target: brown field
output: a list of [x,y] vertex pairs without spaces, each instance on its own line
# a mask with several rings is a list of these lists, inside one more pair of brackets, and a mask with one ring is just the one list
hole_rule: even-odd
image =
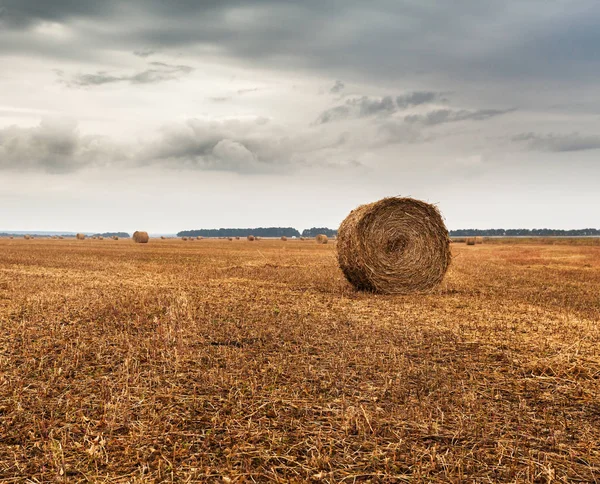
[[206,240],[199,244],[153,239],[145,246],[129,240],[0,240],[0,482],[327,482],[600,482],[600,246],[521,244],[452,245],[454,260],[444,283],[430,295],[380,296],[355,292],[344,280],[335,259],[335,244],[264,239],[260,242]]

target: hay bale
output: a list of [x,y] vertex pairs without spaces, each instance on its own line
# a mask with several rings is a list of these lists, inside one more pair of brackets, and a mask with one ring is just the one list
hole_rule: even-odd
[[255,241],[255,237],[252,235],[248,235],[247,238],[248,241]]
[[76,239],[79,240],[83,240],[87,237],[85,235],[81,233],[77,233],[76,235]]
[[320,234],[316,236],[315,239],[318,244],[327,244],[329,239],[328,238],[327,236],[323,234]]
[[59,240],[64,240],[64,236],[59,236],[59,238],[58,236]]
[[197,235],[196,240],[201,240],[204,238],[202,236],[198,236]]
[[187,241],[189,239],[186,237],[182,237],[183,242],[184,241]]
[[149,236],[147,232],[141,231],[135,231],[132,237],[133,241],[136,243],[144,243],[142,244],[148,243],[149,239]]
[[26,234],[25,236],[24,234],[24,239],[27,240],[31,240],[32,238],[30,235]]
[[283,241],[287,241],[287,237],[285,236],[281,236],[281,240]]
[[474,237],[467,237],[465,241],[466,241],[466,245],[470,245],[469,246],[477,244],[476,243],[476,238]]
[[51,236],[52,241],[53,240],[57,240],[58,237],[54,235],[55,236]]
[[300,237],[300,240],[303,241],[305,240],[305,237]]
[[475,237],[476,241],[475,239],[476,244],[483,244],[483,240],[484,240],[482,236],[477,236]]
[[112,236],[112,240],[119,240],[119,237],[115,235],[116,236]]
[[240,237],[238,236],[235,237],[236,240],[240,240]]
[[98,238],[97,236],[98,240],[103,240],[103,236],[98,236]]
[[349,214],[339,227],[337,247],[339,264],[345,276],[357,289],[387,294],[407,294],[431,289],[441,282],[451,261],[450,242],[449,236],[441,215],[435,206],[412,198],[391,197],[369,204],[360,206]]
[[14,239],[14,236],[10,236],[9,239],[12,240]]
[[228,241],[233,241],[233,238],[232,237],[228,237]]

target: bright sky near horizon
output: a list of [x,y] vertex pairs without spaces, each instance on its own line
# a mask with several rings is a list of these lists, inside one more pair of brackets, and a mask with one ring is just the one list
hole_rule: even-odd
[[600,227],[600,85],[600,1],[530,0],[436,2],[429,0],[307,0],[107,1],[87,0],[0,0],[0,230],[143,231],[170,233],[195,228],[275,226],[336,226],[354,206],[392,195],[413,196],[439,205],[449,228],[569,228]]

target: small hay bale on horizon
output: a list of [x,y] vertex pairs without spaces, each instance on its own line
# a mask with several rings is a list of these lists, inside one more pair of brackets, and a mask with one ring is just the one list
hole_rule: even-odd
[[115,235],[111,237],[113,241],[114,240],[119,240],[119,237]]
[[64,240],[64,236],[59,236],[58,239],[60,240]]
[[283,241],[287,241],[288,240],[286,236],[281,236],[281,240]]
[[144,244],[149,242],[149,236],[147,232],[143,231],[135,231],[132,237],[132,238],[135,243],[139,243]]
[[167,238],[164,236],[159,237],[162,239],[160,240],[164,240]]
[[485,239],[481,236],[477,236],[475,237],[476,241],[475,239],[476,244],[483,244],[484,240]]
[[247,238],[248,241],[255,241],[256,238],[252,235],[248,235]]
[[25,240],[30,240],[32,239],[31,235],[27,234],[25,234],[24,237]]
[[188,239],[188,238],[184,236],[185,237],[180,238],[184,241],[187,241]]
[[240,240],[240,238],[241,237],[237,236],[236,235],[235,240]]
[[98,236],[97,239],[100,240],[104,240],[104,237],[102,236]]
[[469,246],[477,244],[476,243],[476,237],[467,237],[465,243],[466,241],[466,245],[470,245]]
[[319,234],[315,237],[315,241],[319,244],[327,244],[329,239],[328,239],[327,235],[323,234]]
[[76,239],[79,240],[84,240],[86,238],[85,234],[79,233],[76,234]]
[[441,282],[451,262],[450,240],[448,232],[440,213],[435,206],[413,198],[391,197],[360,206],[349,214],[339,227],[337,239],[338,262],[346,278],[356,289],[385,294],[408,294],[430,290]]

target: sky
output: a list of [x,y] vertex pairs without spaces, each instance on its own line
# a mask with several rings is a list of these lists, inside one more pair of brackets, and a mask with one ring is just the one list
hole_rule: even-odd
[[0,0],[0,230],[133,231],[168,233],[197,228],[276,226],[335,227],[358,205],[389,196],[409,196],[437,204],[450,228],[571,228],[600,227],[600,28],[600,3],[596,0],[505,0],[501,2],[406,0],[128,0]]

